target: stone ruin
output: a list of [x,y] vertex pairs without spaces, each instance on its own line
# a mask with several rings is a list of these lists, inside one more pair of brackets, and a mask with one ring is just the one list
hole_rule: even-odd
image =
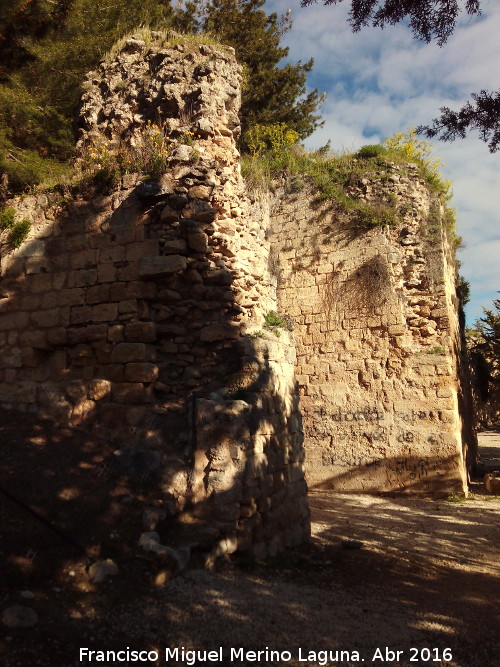
[[[168,172],[152,183],[127,173],[103,195],[81,189],[65,199],[56,191],[23,196],[6,203],[31,222],[30,238],[13,250],[2,237],[0,299],[0,405],[85,429],[115,442],[122,455],[149,454],[161,468],[161,488],[172,514],[196,505],[231,545],[229,549],[249,550],[260,558],[301,542],[309,533],[307,485],[343,491],[447,495],[467,492],[467,461],[473,457],[474,438],[466,429],[466,406],[461,384],[461,345],[454,282],[454,262],[444,231],[433,241],[422,232],[426,215],[434,203],[416,169],[392,165],[390,180],[362,183],[353,194],[368,201],[386,192],[407,205],[398,226],[353,234],[348,215],[327,204],[318,205],[311,186],[291,193],[283,183],[272,193],[249,193],[241,176],[238,150],[241,71],[232,49],[189,43],[147,45],[139,39],[130,39],[88,78],[81,108],[79,149],[82,156],[97,141],[112,147],[137,145],[146,122],[161,123],[173,139]],[[286,315],[294,330],[265,328],[265,318],[270,311]]]

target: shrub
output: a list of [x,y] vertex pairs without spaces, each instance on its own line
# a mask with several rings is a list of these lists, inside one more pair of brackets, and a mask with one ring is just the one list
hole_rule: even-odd
[[408,161],[412,161],[420,164],[423,169],[423,176],[430,187],[443,195],[448,199],[451,195],[451,182],[443,177],[440,170],[444,165],[442,160],[431,157],[433,149],[432,145],[429,141],[417,139],[415,128],[409,128],[406,133],[397,133],[384,140],[383,144],[387,151]]
[[0,213],[0,229],[3,230],[13,227],[15,223],[15,219],[16,213],[15,209],[11,208],[5,208]]
[[284,123],[277,123],[270,125],[265,125],[257,124],[251,127],[245,134],[242,141],[243,144],[250,152],[254,156],[258,155],[267,150],[275,154],[281,154],[289,150],[292,146],[296,145],[300,137],[299,133],[290,128]]
[[376,144],[374,145],[365,145],[360,148],[356,155],[357,157],[362,158],[376,158],[385,155],[389,152],[386,147],[380,144]]
[[[102,138],[89,145],[83,160],[83,170],[92,175],[95,183],[104,186],[112,186],[124,173],[142,173],[151,179],[156,180],[168,170],[171,151],[176,142],[165,134],[164,127],[148,121],[141,132],[137,144],[132,147],[113,146]],[[189,136],[191,142],[193,133],[189,132],[181,135],[180,142],[184,136]]]
[[355,217],[355,221],[358,227],[362,229],[370,229],[374,227],[391,226],[395,226],[398,221],[395,209],[392,207],[381,205],[372,205],[363,203],[356,207]]
[[265,317],[264,327],[268,329],[272,329],[276,327],[282,328],[287,330],[292,331],[294,327],[294,323],[293,319],[289,316],[285,315],[280,315],[274,311],[270,311]]

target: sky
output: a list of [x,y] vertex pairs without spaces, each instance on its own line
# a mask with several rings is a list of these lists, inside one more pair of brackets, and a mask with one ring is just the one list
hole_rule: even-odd
[[[267,13],[276,12],[281,15],[291,8],[292,29],[285,34],[282,44],[290,48],[289,62],[306,61],[314,57],[314,68],[308,77],[308,86],[326,92],[327,98],[321,112],[326,124],[305,141],[306,147],[312,149],[323,146],[330,138],[333,150],[357,150],[361,145],[377,143],[393,134],[421,124],[430,124],[443,105],[458,110],[469,98],[471,92],[498,90],[500,75],[499,35],[500,31],[500,6],[493,0],[482,0],[482,15],[478,17],[461,16],[453,35],[443,47],[418,41],[402,23],[382,29],[368,27],[353,35],[347,21],[349,0],[326,7],[320,2],[305,8],[300,8],[300,0],[267,0],[264,8]],[[500,289],[500,151],[492,155],[476,131],[466,138],[447,143],[433,140],[434,154],[446,163],[441,173],[454,184],[451,204],[458,213],[457,231],[464,239],[465,247],[458,256],[462,264],[460,272],[471,285],[471,299],[466,308],[468,326],[483,314],[482,306],[490,308]]]

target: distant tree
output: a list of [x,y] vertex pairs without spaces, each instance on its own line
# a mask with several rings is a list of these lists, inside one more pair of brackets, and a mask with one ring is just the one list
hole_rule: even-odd
[[95,66],[115,41],[141,23],[153,22],[166,28],[171,25],[174,12],[169,0],[143,0],[139,5],[113,2],[97,3],[93,0],[0,0],[0,15],[3,21],[0,31],[5,66],[0,71],[0,175],[7,176],[10,192],[17,192],[41,182],[51,183],[59,180],[74,149],[72,120],[81,94],[81,86],[86,72]]
[[74,0],[0,0],[0,77],[5,77],[6,72],[16,69],[30,58],[30,53],[27,47],[27,40],[34,39],[41,39],[50,30],[60,25],[66,18]]
[[275,13],[268,15],[261,9],[266,0],[211,0],[205,8],[200,24],[202,29],[215,35],[223,42],[234,47],[237,57],[244,67],[244,79],[241,114],[243,132],[256,125],[273,125],[283,123],[299,134],[302,139],[310,135],[320,124],[320,117],[317,113],[323,99],[317,89],[306,95],[306,78],[313,66],[313,59],[305,63],[289,64],[279,68],[279,63],[288,53],[288,49],[280,45],[284,32],[292,26],[285,16],[281,21]]
[[[407,20],[415,38],[428,42],[436,40],[439,46],[443,46],[454,32],[458,15],[463,12],[472,15],[479,15],[481,11],[480,0],[350,0],[349,22],[354,33],[369,25],[382,28]],[[467,102],[458,112],[445,107],[440,108],[441,116],[433,120],[431,126],[420,125],[416,131],[430,138],[437,137],[444,141],[451,141],[459,137],[464,138],[469,130],[479,129],[480,138],[488,144],[490,152],[498,150],[500,139],[500,91],[493,92],[483,91],[472,94],[473,103]],[[301,0],[301,5],[305,8],[318,0]],[[344,0],[323,0],[324,5],[338,4]]]
[[482,353],[488,365],[491,381],[500,383],[500,299],[493,299],[493,308],[489,309],[483,308],[484,312],[484,316],[476,321],[475,325],[475,329],[479,334],[479,341],[476,346]]

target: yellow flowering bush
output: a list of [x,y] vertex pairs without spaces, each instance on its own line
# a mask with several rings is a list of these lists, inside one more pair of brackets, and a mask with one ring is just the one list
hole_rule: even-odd
[[410,128],[405,132],[396,133],[384,140],[383,145],[388,151],[396,154],[411,162],[416,161],[423,165],[425,172],[425,178],[430,185],[441,192],[447,197],[451,197],[451,181],[443,178],[440,171],[445,163],[440,159],[431,157],[433,149],[432,144],[428,141],[418,139],[415,128]]
[[253,156],[255,156],[266,150],[269,150],[276,154],[284,153],[294,145],[298,143],[300,136],[296,131],[291,129],[284,123],[277,123],[270,125],[262,125],[258,124],[250,128],[245,135],[244,142]]

